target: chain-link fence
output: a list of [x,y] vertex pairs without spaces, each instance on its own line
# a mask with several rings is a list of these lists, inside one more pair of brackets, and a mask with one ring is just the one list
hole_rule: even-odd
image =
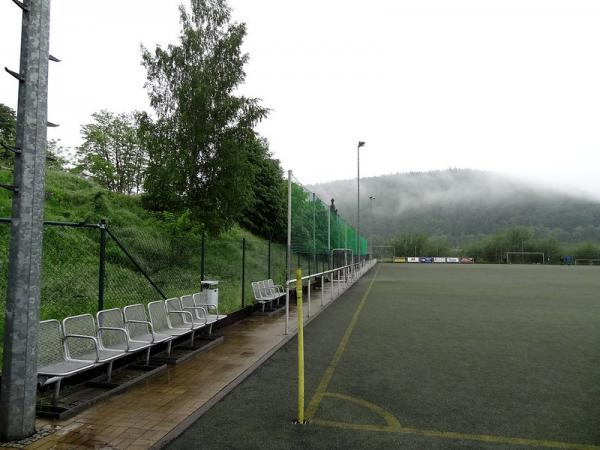
[[[272,278],[279,284],[285,281],[286,251],[283,244],[263,240],[235,227],[217,238],[206,237],[200,232],[179,232],[157,228],[113,227],[103,224],[83,224],[48,222],[44,225],[40,319],[62,319],[68,316],[86,313],[94,314],[99,310],[179,296],[199,291],[202,279],[219,281],[219,300],[220,312],[228,314],[253,304],[254,300],[250,282]],[[3,344],[10,226],[10,219],[0,219],[0,364]]]

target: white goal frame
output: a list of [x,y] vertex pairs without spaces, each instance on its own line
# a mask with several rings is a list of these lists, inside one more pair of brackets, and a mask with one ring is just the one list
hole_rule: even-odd
[[[394,262],[395,255],[394,250],[394,246],[388,245],[373,245],[372,248],[373,253],[373,257],[377,257],[375,255],[375,249],[391,249],[391,261],[389,262]],[[379,262],[383,262],[383,258],[382,260]]]
[[[575,259],[574,265],[587,265],[591,266],[598,265],[600,266],[600,259],[589,259],[584,258],[580,259]],[[598,264],[593,264],[596,263]]]
[[523,255],[521,256],[530,255],[542,255],[542,264],[545,264],[545,253],[543,252],[520,252],[516,251],[518,252],[505,252],[506,258],[506,263],[508,264],[512,264],[510,260],[510,255]]

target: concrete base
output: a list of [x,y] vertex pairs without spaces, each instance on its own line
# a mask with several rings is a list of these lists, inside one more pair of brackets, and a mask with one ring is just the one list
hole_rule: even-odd
[[57,404],[53,406],[51,401],[52,387],[45,393],[39,395],[36,410],[37,416],[63,420],[67,419],[107,397],[127,389],[164,370],[167,366],[163,364],[158,366],[152,365],[129,365],[115,371],[110,382],[106,382],[104,375],[84,383],[73,386],[65,386]]

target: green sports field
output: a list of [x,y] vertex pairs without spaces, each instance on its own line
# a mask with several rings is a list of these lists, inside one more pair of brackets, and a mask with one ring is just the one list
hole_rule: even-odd
[[305,328],[306,401],[309,424],[296,426],[296,340],[286,345],[237,388],[189,428],[171,447],[188,448],[201,444],[203,448],[293,448],[528,449],[533,448],[600,449],[600,267],[461,265],[422,265],[380,264]]

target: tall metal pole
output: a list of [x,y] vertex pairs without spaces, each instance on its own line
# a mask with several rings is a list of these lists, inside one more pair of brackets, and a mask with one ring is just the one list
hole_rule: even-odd
[[106,247],[107,235],[106,230],[107,224],[105,219],[101,219],[99,226],[100,232],[99,274],[98,304],[98,311],[104,310],[105,286],[105,279],[106,257]]
[[271,239],[269,239],[268,244],[268,267],[267,271],[268,279],[271,279]]
[[290,280],[291,268],[291,245],[292,207],[292,172],[290,169],[288,172],[288,205],[287,228],[287,259],[286,282],[286,311],[285,334],[289,334],[289,307],[290,293],[288,281]]
[[24,3],[14,2],[23,9],[20,62],[19,73],[6,70],[19,80],[16,145],[15,152],[11,232],[9,255],[4,338],[4,350],[0,400],[0,441],[19,440],[35,433],[36,388],[37,378],[37,345],[39,322],[44,197],[44,175],[47,139],[47,108],[50,0],[25,0]]
[[360,152],[361,142],[358,143],[357,150],[357,218],[356,241],[356,252],[359,260],[360,258],[359,246],[360,244]]
[[[313,209],[313,231],[312,229],[313,237],[313,259],[314,263],[315,273],[318,272],[317,266],[316,251],[316,197],[315,193],[312,193]],[[308,276],[312,273],[309,271]]]
[[245,260],[246,244],[246,240],[244,237],[242,240],[242,264],[241,285],[241,309],[245,309]]
[[360,241],[360,148],[365,145],[365,141],[359,141],[357,147],[357,218],[356,241],[356,248],[357,260],[360,261],[361,254]]
[[331,205],[328,209],[328,253],[330,253],[331,249]]
[[201,282],[204,281],[205,275],[205,231],[202,232],[201,249],[201,269],[200,267],[201,275]]

